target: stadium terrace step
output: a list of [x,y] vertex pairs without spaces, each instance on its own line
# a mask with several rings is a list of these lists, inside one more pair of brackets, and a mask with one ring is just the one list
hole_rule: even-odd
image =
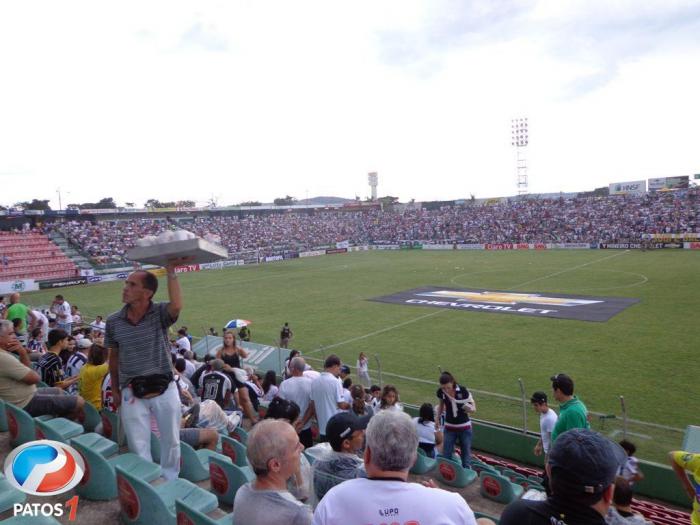
[[213,518],[192,508],[180,500],[176,500],[176,515],[178,525],[236,525],[233,521],[233,513],[227,514],[219,518]]

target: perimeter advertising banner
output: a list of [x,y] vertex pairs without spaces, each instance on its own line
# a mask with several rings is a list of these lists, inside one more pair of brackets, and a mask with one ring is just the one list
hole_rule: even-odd
[[670,177],[654,178],[648,179],[648,187],[649,191],[655,191],[677,189],[687,189],[689,186],[689,176],[677,176],[675,177]]
[[544,317],[599,322],[605,322],[630,306],[639,302],[639,299],[620,297],[597,297],[563,294],[476,289],[435,287],[431,286],[409,290],[391,295],[370,299],[377,302],[480,312],[538,317]]
[[635,181],[612,183],[609,186],[609,195],[613,195],[632,194],[642,195],[646,193],[646,180],[638,180],[640,181]]

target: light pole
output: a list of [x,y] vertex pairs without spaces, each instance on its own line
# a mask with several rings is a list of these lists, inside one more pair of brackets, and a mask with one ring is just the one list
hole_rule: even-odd
[[62,209],[61,196],[61,192],[60,188],[57,188],[56,193],[57,191],[58,197],[59,211],[63,210]]
[[528,122],[528,118],[523,118],[511,119],[511,145],[516,148],[516,171],[518,195],[524,195],[528,193],[528,180],[526,154],[526,150],[529,141]]

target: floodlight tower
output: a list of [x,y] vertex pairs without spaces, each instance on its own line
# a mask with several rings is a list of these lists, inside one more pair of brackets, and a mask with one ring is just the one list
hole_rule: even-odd
[[368,175],[368,183],[371,189],[371,200],[376,202],[377,198],[377,194],[378,176],[377,172],[369,172]]
[[528,181],[526,153],[529,140],[528,123],[528,118],[517,118],[511,120],[512,136],[511,143],[516,149],[516,165],[517,187],[519,195],[524,195],[528,193]]

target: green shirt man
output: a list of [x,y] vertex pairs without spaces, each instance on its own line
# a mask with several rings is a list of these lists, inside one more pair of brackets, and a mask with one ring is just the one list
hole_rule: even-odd
[[583,402],[573,395],[574,389],[573,381],[567,374],[559,374],[551,378],[554,398],[560,403],[560,413],[551,435],[552,445],[559,435],[571,429],[578,428],[590,428],[588,417],[587,409]]

